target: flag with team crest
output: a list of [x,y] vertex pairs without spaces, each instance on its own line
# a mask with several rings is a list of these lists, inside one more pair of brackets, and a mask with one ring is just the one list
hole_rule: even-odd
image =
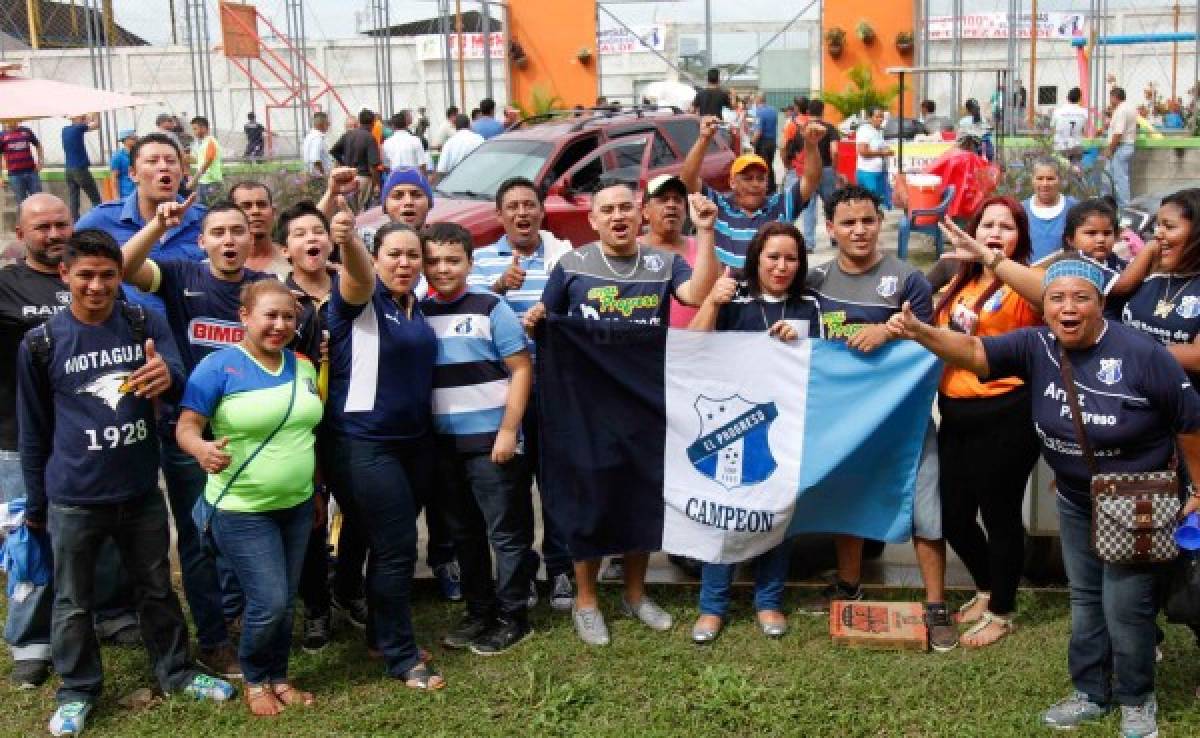
[[916,471],[940,371],[937,359],[912,342],[892,342],[870,354],[857,353],[837,342],[806,338],[786,344],[763,333],[708,333],[554,316],[548,319],[537,353],[541,422],[541,487],[548,513],[567,535],[572,556],[583,560],[622,552],[663,550],[709,562],[739,562],[765,552],[789,536],[807,532],[847,533],[897,543],[910,537]]

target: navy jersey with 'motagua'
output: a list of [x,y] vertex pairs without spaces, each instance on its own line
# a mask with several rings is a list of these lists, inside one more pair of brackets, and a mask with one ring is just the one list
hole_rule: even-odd
[[[124,502],[158,489],[159,444],[155,430],[154,402],[135,396],[126,381],[131,373],[145,363],[144,348],[138,343],[128,319],[118,303],[105,323],[93,326],[82,323],[68,310],[57,314],[45,324],[52,345],[47,367],[41,367],[25,341],[21,343],[17,360],[19,447],[31,518],[44,519],[46,500],[63,505],[92,505]],[[151,310],[145,310],[145,337],[154,340],[156,351],[168,365],[173,383],[166,398],[179,398],[186,376],[173,339],[164,319]]]
[[[1108,320],[1098,343],[1085,350],[1068,352],[1088,439],[1094,450],[1099,471],[1110,473],[1153,472],[1167,468],[1174,451],[1174,435],[1200,430],[1200,396],[1192,388],[1190,380],[1165,348],[1141,332]],[[1069,401],[1060,372],[1058,343],[1049,328],[1043,326],[1019,329],[1003,335],[982,338],[991,377],[1019,376],[1031,389],[1034,427],[1042,443],[1042,454],[1055,473],[1058,491],[1077,505],[1090,508],[1090,475],[1075,433]]]

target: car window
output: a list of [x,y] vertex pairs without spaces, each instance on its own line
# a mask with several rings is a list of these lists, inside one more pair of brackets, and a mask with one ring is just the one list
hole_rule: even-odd
[[662,128],[674,143],[677,149],[684,155],[691,150],[699,136],[699,123],[696,119],[685,118],[664,121],[660,124]]
[[676,155],[664,137],[660,134],[656,133],[653,139],[653,148],[649,164],[650,168],[657,169],[668,165],[674,163],[677,159]]
[[553,183],[591,152],[595,150],[598,144],[598,137],[594,135],[589,135],[572,142],[564,147],[558,158],[553,164],[545,179],[546,183]]
[[593,192],[602,178],[616,178],[635,181],[640,177],[642,158],[647,141],[643,135],[612,144],[584,159],[582,164],[571,176],[570,188],[578,192]]
[[512,177],[535,178],[553,149],[552,145],[544,142],[499,137],[485,142],[453,168],[437,186],[437,191],[444,194],[483,199],[493,199],[500,184]]

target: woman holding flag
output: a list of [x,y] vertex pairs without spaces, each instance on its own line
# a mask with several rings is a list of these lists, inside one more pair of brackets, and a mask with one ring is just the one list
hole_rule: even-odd
[[[803,278],[807,273],[807,254],[802,236],[792,223],[770,222],[760,228],[748,246],[745,267],[748,297],[735,297],[738,284],[728,273],[718,280],[689,326],[693,330],[765,331],[769,335],[783,341],[794,341],[802,335],[820,338],[822,325],[817,298],[806,289]],[[786,634],[788,622],[781,606],[790,557],[791,542],[786,540],[756,559],[754,602],[759,627],[766,637],[777,638]],[[710,643],[717,638],[726,620],[736,565],[705,563],[703,568],[699,607],[701,613],[692,628],[692,641],[698,644]]]

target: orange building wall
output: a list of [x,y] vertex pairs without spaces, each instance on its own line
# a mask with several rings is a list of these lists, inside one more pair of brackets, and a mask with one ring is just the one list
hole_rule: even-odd
[[[510,37],[520,45],[529,59],[523,70],[510,62],[512,99],[529,106],[534,86],[538,86],[561,98],[563,106],[568,107],[578,104],[589,106],[594,104],[598,89],[596,34],[596,0],[508,0]],[[576,56],[581,47],[590,50],[592,57],[588,64],[581,63]]]
[[[887,67],[914,66],[914,53],[902,54],[896,49],[895,36],[900,31],[914,32],[915,2],[886,2],[872,0],[868,2],[825,2],[823,8],[821,45],[822,61],[822,89],[840,93],[850,84],[845,74],[851,68],[865,62],[872,68],[875,88],[884,89],[897,83],[897,78],[884,72]],[[828,53],[824,39],[825,30],[832,27],[840,27],[847,33],[842,55],[836,60]],[[857,37],[856,30],[859,20],[865,20],[875,29],[876,37],[872,44],[866,45]],[[914,117],[913,77],[906,75],[905,117]],[[828,107],[825,113],[833,120],[840,119],[840,113]],[[892,112],[897,113],[898,105],[893,102]]]

